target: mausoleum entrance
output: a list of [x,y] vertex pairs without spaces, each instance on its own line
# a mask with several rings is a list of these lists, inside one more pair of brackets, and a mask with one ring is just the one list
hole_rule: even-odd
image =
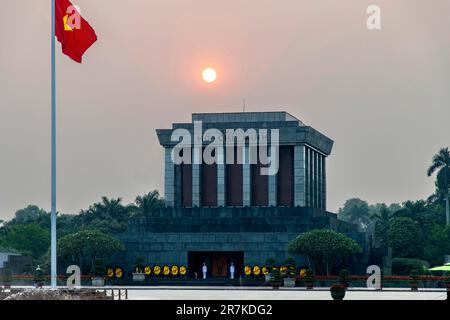
[[202,278],[202,269],[204,262],[207,267],[207,278],[223,278],[230,277],[230,267],[232,262],[235,267],[235,279],[242,273],[244,261],[244,252],[240,251],[190,251],[188,254],[188,264],[189,276],[194,278],[196,273],[198,278]]

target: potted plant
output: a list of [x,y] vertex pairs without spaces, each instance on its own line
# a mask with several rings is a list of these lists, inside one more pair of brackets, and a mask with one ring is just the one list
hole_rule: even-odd
[[345,286],[345,288],[348,288],[349,284],[351,280],[350,274],[348,270],[344,269],[343,269],[339,271],[338,277],[339,283]]
[[91,272],[92,277],[91,278],[92,286],[99,287],[103,287],[105,284],[105,276],[106,270],[105,266],[104,261],[100,259],[96,259],[92,267]]
[[264,275],[265,275],[265,281],[268,282],[269,282],[270,278],[270,274],[271,270],[275,267],[276,262],[275,259],[271,258],[268,258],[265,263],[265,267],[267,271]]
[[143,271],[144,267],[144,263],[145,261],[143,257],[139,256],[135,258],[135,264],[134,268],[135,272],[132,273],[133,277],[133,281],[137,281],[140,282],[145,281],[145,274]]
[[312,269],[307,269],[305,272],[304,281],[307,289],[309,290],[313,289],[314,284],[316,280],[315,277],[314,273]]
[[412,291],[418,291],[418,284],[420,279],[419,274],[417,270],[412,270],[410,274],[410,286]]
[[39,265],[38,265],[34,273],[34,279],[35,287],[38,288],[42,288],[45,280],[43,271]]
[[340,283],[339,284],[335,284],[330,287],[330,289],[331,295],[334,300],[343,300],[345,296],[346,291],[346,287],[344,284]]
[[1,282],[2,282],[5,289],[9,289],[11,287],[12,279],[12,272],[9,268],[5,268],[2,270],[0,270],[1,272]]
[[280,272],[279,269],[275,268],[273,268],[270,272],[269,277],[269,281],[271,284],[273,289],[279,289],[282,283],[282,277]]
[[296,271],[295,260],[291,258],[288,258],[285,263],[285,264],[287,268],[283,275],[283,283],[284,287],[295,287],[296,279]]

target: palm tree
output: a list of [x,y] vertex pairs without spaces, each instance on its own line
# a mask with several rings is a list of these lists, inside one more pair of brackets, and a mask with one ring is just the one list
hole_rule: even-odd
[[427,169],[427,175],[430,176],[437,171],[436,188],[436,193],[439,198],[445,198],[446,202],[446,218],[447,226],[450,225],[449,192],[450,184],[449,186],[450,178],[450,152],[448,147],[439,150],[437,154],[433,156],[432,162],[431,166]]
[[122,198],[112,198],[102,197],[101,201],[90,206],[88,210],[82,210],[78,218],[79,227],[87,227],[99,229],[101,231],[106,233],[125,230],[130,216],[128,209],[122,203]]
[[157,208],[160,208],[164,206],[164,202],[160,196],[158,190],[154,190],[144,195],[136,197],[135,201],[137,210],[139,215],[145,216],[150,215],[153,210]]
[[375,235],[377,243],[382,247],[387,246],[387,236],[389,227],[394,217],[394,215],[388,207],[383,203],[380,207],[379,211],[371,217],[375,222]]

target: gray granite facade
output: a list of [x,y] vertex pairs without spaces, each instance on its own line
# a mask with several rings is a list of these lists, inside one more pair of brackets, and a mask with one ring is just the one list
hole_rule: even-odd
[[[249,265],[263,265],[268,258],[273,258],[279,263],[283,263],[288,256],[286,249],[287,243],[303,232],[319,228],[329,228],[346,234],[365,247],[365,234],[355,231],[354,226],[337,219],[336,215],[318,209],[308,208],[293,208],[267,207],[253,208],[249,207],[235,208],[224,207],[220,208],[167,208],[156,211],[153,216],[145,219],[137,219],[130,221],[129,228],[127,232],[117,237],[125,243],[126,250],[119,260],[132,262],[138,256],[143,256],[150,265],[188,265],[188,251],[235,251],[244,253],[244,264]],[[307,262],[301,257],[294,257],[300,265]]]
[[[316,130],[286,112],[251,112],[247,113],[214,113],[192,114],[192,123],[174,123],[171,129],[158,129],[157,133],[160,143],[166,150],[166,160],[165,195],[167,207],[175,207],[181,202],[182,194],[182,189],[178,187],[181,183],[176,175],[175,169],[167,162],[172,148],[180,142],[172,137],[173,132],[178,129],[182,129],[191,134],[193,146],[192,185],[192,207],[202,207],[201,180],[202,173],[201,171],[202,147],[210,144],[209,140],[205,141],[196,130],[196,125],[200,126],[203,132],[209,129],[213,129],[223,133],[223,139],[227,138],[227,130],[233,129],[252,130],[268,130],[269,137],[272,129],[278,130],[279,140],[279,146],[291,146],[294,150],[294,170],[293,174],[294,184],[294,206],[310,207],[319,208],[326,210],[326,192],[325,159],[331,153],[333,141]],[[249,144],[244,145],[242,176],[242,195],[243,201],[242,206],[252,206],[251,193],[251,170],[248,151],[249,151]],[[217,170],[217,207],[226,205],[226,166],[218,163]],[[268,205],[277,206],[277,176],[269,176],[268,199]],[[268,138],[264,137],[270,151],[271,144]],[[224,148],[220,148],[220,153],[225,153]],[[224,145],[228,145],[228,141],[222,141]],[[222,155],[226,160],[226,154]]]
[[[243,264],[248,265],[263,265],[268,258],[273,258],[280,264],[288,258],[287,243],[300,234],[318,228],[329,228],[347,234],[365,247],[365,235],[356,231],[353,225],[337,220],[337,216],[326,211],[326,157],[331,153],[333,141],[286,112],[251,112],[247,113],[224,113],[192,114],[192,123],[174,123],[171,129],[157,129],[160,144],[165,148],[165,194],[166,208],[159,209],[146,219],[131,219],[127,232],[116,236],[124,242],[126,250],[118,260],[130,266],[137,256],[141,256],[151,265],[190,265],[189,256],[194,252],[211,252],[215,254],[223,252],[237,252],[243,255]],[[280,174],[270,175],[265,179],[256,176],[266,189],[252,183],[255,174],[249,161],[249,145],[244,145],[243,152],[237,152],[237,156],[245,159],[241,167],[233,167],[228,177],[228,164],[224,164],[228,148],[221,147],[216,150],[218,162],[211,174],[211,167],[202,170],[201,158],[202,146],[208,145],[194,130],[201,121],[202,130],[215,129],[224,134],[225,140],[227,129],[267,129],[269,133],[261,139],[267,139],[269,156],[274,156],[270,143],[270,129],[278,129],[279,147],[284,147],[283,163],[288,169],[284,168],[282,179]],[[171,162],[171,151],[179,142],[170,138],[175,129],[183,129],[191,134],[196,145],[192,150],[193,165],[184,168]],[[227,206],[228,185],[231,179],[238,179],[238,185],[230,183],[240,194],[232,200],[241,199],[242,203],[238,206]],[[183,207],[183,198],[192,196],[192,206]],[[266,201],[266,205],[253,205],[255,193],[259,201]],[[300,265],[306,263],[302,257],[294,257]],[[217,206],[211,206],[211,194],[215,197]],[[209,206],[202,206],[202,200],[207,197]],[[254,190],[266,190],[262,197]],[[280,192],[290,192],[293,198],[287,197]],[[286,202],[292,199],[291,205],[282,205],[281,201]],[[191,174],[185,174],[184,170],[192,170]],[[209,188],[201,183],[212,183]],[[192,180],[181,181],[185,176]]]

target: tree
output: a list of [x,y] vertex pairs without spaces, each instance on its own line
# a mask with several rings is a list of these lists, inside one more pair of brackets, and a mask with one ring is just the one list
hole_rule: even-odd
[[428,238],[425,242],[424,249],[424,259],[431,263],[433,265],[441,265],[443,261],[446,254],[450,253],[450,226],[445,227],[440,225],[435,225],[430,232]]
[[375,242],[380,246],[384,247],[388,245],[388,232],[390,224],[393,218],[393,214],[388,208],[385,204],[381,204],[378,213],[373,214],[372,218],[375,222]]
[[410,258],[418,258],[422,256],[423,248],[423,235],[417,223],[410,218],[404,217],[395,218],[390,225],[388,232],[388,242],[389,246],[393,248],[393,257]]
[[16,222],[20,223],[36,221],[38,219],[42,216],[48,214],[45,210],[42,209],[35,205],[30,205],[26,207],[26,208],[18,210],[15,214],[15,218]]
[[109,235],[97,230],[84,230],[76,233],[67,235],[61,238],[58,242],[58,257],[63,263],[70,264],[75,264],[79,266],[84,273],[89,273],[93,265],[95,260],[99,259],[106,260],[111,256],[119,251],[123,250],[123,245],[120,241]]
[[366,228],[370,221],[369,214],[369,206],[367,202],[362,200],[358,198],[353,198],[346,201],[343,208],[339,209],[338,216],[341,220],[345,221],[359,225],[362,229]]
[[99,230],[106,233],[114,233],[124,231],[126,230],[130,214],[129,210],[121,204],[122,198],[110,199],[106,197],[102,197],[102,201],[91,205],[88,210],[82,210],[80,214],[76,218],[77,229],[81,229],[86,228]]
[[353,240],[345,235],[329,229],[317,229],[300,235],[288,243],[288,253],[300,255],[301,254],[309,256],[322,270],[326,270],[327,275],[329,275],[332,267],[350,257],[354,255],[362,252],[362,248]]
[[440,200],[445,199],[446,203],[446,217],[447,225],[450,225],[449,191],[450,185],[450,152],[448,148],[442,148],[433,157],[431,166],[427,169],[427,175],[430,177],[433,173],[437,171],[437,175],[435,184],[436,186],[436,197]]
[[164,207],[164,201],[160,196],[158,190],[154,190],[144,195],[136,197],[135,201],[135,205],[133,207],[135,214],[133,215],[138,216],[149,216],[155,209]]
[[50,243],[50,235],[49,230],[44,229],[36,223],[28,223],[30,224],[15,225],[7,229],[4,233],[0,238],[0,242],[3,246],[13,248],[18,250],[25,254],[30,254],[34,259],[38,259],[42,255],[48,250]]

